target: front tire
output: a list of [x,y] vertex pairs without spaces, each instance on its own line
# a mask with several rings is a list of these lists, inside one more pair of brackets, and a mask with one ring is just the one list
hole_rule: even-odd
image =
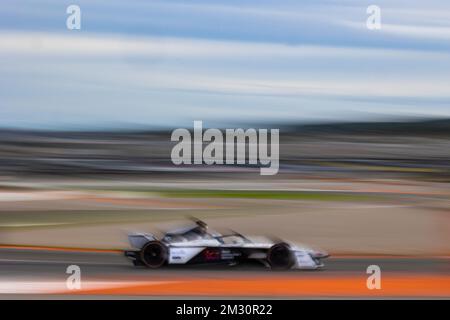
[[291,268],[294,264],[294,257],[290,247],[287,243],[277,243],[272,246],[269,250],[267,255],[267,259],[271,268],[275,270],[286,270]]
[[143,263],[148,267],[153,269],[158,268],[162,266],[166,263],[168,255],[168,249],[164,244],[159,241],[150,241],[143,246],[140,256]]

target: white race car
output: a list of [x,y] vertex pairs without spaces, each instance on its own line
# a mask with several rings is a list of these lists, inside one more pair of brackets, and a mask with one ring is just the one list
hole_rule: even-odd
[[297,246],[291,243],[270,241],[256,242],[236,232],[224,235],[215,232],[209,231],[206,223],[196,219],[193,225],[180,229],[167,232],[160,240],[151,234],[132,234],[128,236],[130,243],[134,250],[126,250],[124,253],[126,257],[130,258],[135,266],[145,266],[151,268],[158,268],[168,264],[216,264],[223,263],[231,265],[248,261],[258,261],[272,269],[317,269],[323,267],[322,259],[327,258],[328,254],[324,252],[313,250],[309,248]]

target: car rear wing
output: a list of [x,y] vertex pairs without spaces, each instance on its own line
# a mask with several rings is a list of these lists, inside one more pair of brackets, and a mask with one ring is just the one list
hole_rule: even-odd
[[141,249],[147,242],[157,240],[155,236],[151,234],[131,234],[127,236],[132,247],[139,249]]

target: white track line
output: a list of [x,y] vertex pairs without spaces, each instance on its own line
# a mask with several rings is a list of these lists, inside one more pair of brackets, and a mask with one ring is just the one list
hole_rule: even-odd
[[[29,279],[29,280],[24,279],[19,281],[13,280],[0,281],[0,294],[71,294],[82,293],[91,290],[98,290],[111,289],[137,285],[141,282],[117,281],[95,281],[81,280],[81,289],[69,289],[67,286],[66,281],[37,281]],[[180,281],[145,281],[145,285],[155,285],[178,282]]]

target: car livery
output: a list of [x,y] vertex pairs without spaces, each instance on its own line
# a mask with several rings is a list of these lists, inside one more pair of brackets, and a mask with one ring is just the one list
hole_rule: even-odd
[[214,264],[224,264],[233,265],[253,260],[273,269],[318,269],[324,266],[322,260],[328,257],[327,253],[296,245],[292,243],[281,241],[269,241],[255,242],[240,233],[234,232],[225,235],[215,232],[209,231],[206,223],[200,220],[195,220],[193,225],[168,232],[160,239],[151,234],[132,234],[128,236],[130,244],[134,249],[125,251],[125,256],[131,259],[135,266],[145,266],[149,268],[157,268],[167,265]]

